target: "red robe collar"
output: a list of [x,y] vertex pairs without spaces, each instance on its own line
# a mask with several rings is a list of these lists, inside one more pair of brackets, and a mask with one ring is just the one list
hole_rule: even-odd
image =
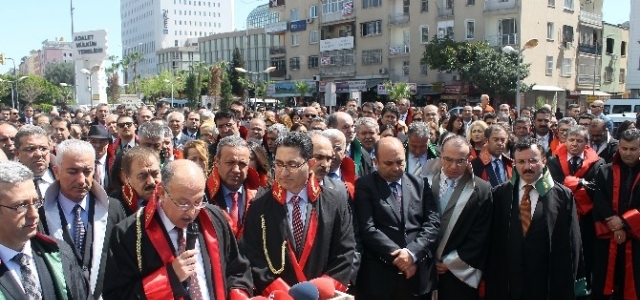
[[[307,184],[307,188],[308,200],[312,203],[316,201],[321,193],[321,189],[319,184],[312,172],[308,177]],[[286,190],[280,186],[280,184],[276,181],[272,188],[272,195],[280,204],[285,205],[286,201],[287,201],[286,196]]]
[[[592,164],[599,160],[600,157],[598,155],[588,144],[584,151],[584,157],[581,169],[578,170],[574,176],[580,178],[584,177],[584,175],[589,169]],[[570,173],[568,158],[568,152],[567,145],[563,143],[558,146],[555,150],[557,156],[563,172],[565,175],[569,175]]]
[[351,158],[347,156],[343,160],[340,166],[341,175],[346,187],[349,194],[351,200],[354,201],[354,190],[356,179],[357,179],[355,162]]
[[125,205],[129,208],[131,212],[135,213],[138,209],[138,205],[139,201],[137,193],[132,187],[129,183],[125,183],[122,188],[123,205]]
[[[481,161],[484,166],[486,166],[490,165],[493,159],[493,157],[488,151],[488,144],[484,144],[486,145],[483,145],[482,149],[478,157]],[[512,179],[513,165],[513,161],[511,158],[507,157],[503,155],[502,154],[501,159],[506,165],[505,169],[507,173],[508,180]],[[476,150],[471,150],[474,151]]]

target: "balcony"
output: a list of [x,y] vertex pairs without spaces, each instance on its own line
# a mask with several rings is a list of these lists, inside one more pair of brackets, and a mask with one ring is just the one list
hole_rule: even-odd
[[410,46],[408,45],[400,45],[398,46],[390,46],[389,49],[389,57],[401,57],[409,55],[410,51]]
[[597,48],[598,48],[602,49],[599,47],[597,47],[593,44],[586,44],[580,43],[578,47],[579,52],[582,53],[597,55]]
[[269,54],[272,55],[285,55],[286,53],[286,47],[282,46],[271,46],[269,49]]
[[[593,74],[578,74],[577,78],[577,82],[579,86],[586,86],[593,87],[594,83],[594,78]],[[601,79],[599,74],[596,74],[595,79],[595,84],[596,88],[599,88]]]
[[579,16],[579,21],[586,24],[594,25],[600,27],[602,27],[602,15],[586,11],[581,10]]
[[355,9],[347,10],[343,9],[343,10],[335,12],[322,14],[320,18],[321,18],[321,22],[322,24],[333,23],[339,23],[354,20],[356,15],[355,13]]
[[512,33],[510,34],[506,34],[490,36],[485,36],[485,41],[488,42],[491,47],[503,47],[509,45],[513,46],[518,44],[518,34],[516,33]]
[[452,18],[454,13],[453,8],[453,7],[448,8],[444,7],[439,7],[438,10],[438,18]]
[[355,75],[356,71],[355,65],[329,65],[327,66],[321,66],[320,69],[320,74],[324,76],[330,77],[347,76],[351,76]]
[[275,70],[270,73],[270,77],[285,77],[286,73],[286,70],[282,69],[283,70]]
[[401,13],[403,14],[398,14],[390,15],[389,18],[388,25],[391,26],[408,26],[410,21],[410,15],[407,13]]
[[485,2],[484,11],[487,12],[502,12],[506,13],[517,9],[518,5],[518,0],[488,0]]

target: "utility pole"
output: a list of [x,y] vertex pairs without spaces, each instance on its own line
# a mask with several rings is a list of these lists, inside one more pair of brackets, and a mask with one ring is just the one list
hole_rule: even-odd
[[[77,98],[77,87],[76,64],[76,59],[74,55],[73,64],[73,69],[74,77],[73,75],[74,80],[72,84],[73,84],[73,99],[77,104],[78,102],[76,98]],[[74,9],[73,4],[73,0],[70,0],[70,8],[71,28],[71,44],[73,49],[73,45],[74,39],[74,19],[73,15]]]

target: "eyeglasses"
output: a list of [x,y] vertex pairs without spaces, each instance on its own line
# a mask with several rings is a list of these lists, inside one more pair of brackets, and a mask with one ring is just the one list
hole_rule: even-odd
[[27,212],[30,206],[33,206],[36,210],[43,206],[43,201],[42,199],[38,199],[31,203],[26,203],[12,207],[10,206],[0,205],[0,207],[8,208],[13,210],[20,214]]
[[291,162],[286,164],[281,162],[275,162],[274,165],[275,169],[280,170],[285,169],[289,172],[296,171],[300,169],[301,167],[307,163],[307,161],[304,162],[299,164],[298,164]]
[[117,125],[119,128],[130,127],[133,125],[133,122],[124,122],[122,123],[117,123]]
[[237,123],[234,122],[229,122],[229,123],[217,125],[216,127],[219,129],[231,128],[232,127]]
[[315,118],[317,117],[317,115],[311,114],[305,114],[304,116],[307,118],[312,118],[310,119]]
[[468,159],[467,158],[455,159],[450,157],[444,156],[442,156],[443,161],[447,163],[448,164],[454,164],[458,166],[463,166],[467,165],[468,161]]
[[165,189],[165,193],[169,198],[176,206],[179,210],[184,211],[188,211],[192,209],[200,209],[205,208],[206,204],[205,202],[201,200],[201,201],[195,204],[178,204],[172,197],[169,193],[167,189],[163,186],[164,191]]
[[48,147],[44,146],[28,146],[26,147],[21,149],[21,151],[25,152],[30,154],[36,152],[36,151],[40,151],[41,153],[45,154],[49,153],[50,149]]

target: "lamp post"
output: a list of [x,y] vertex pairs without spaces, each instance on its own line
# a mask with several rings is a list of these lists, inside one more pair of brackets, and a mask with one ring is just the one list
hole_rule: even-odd
[[[235,68],[236,71],[241,73],[245,73],[253,75],[258,75],[261,73],[259,72],[249,71],[243,68],[238,68]],[[262,72],[267,74],[267,85],[270,79],[269,77],[271,72],[272,72],[277,68],[272,66],[273,67],[269,67],[262,71]],[[254,102],[253,104],[255,110],[255,94],[254,96]],[[247,85],[247,96],[249,96],[248,87]],[[259,79],[258,82],[259,84]]]
[[538,40],[534,38],[527,41],[522,49],[516,50],[511,46],[506,46],[502,48],[502,52],[510,54],[517,54],[517,76],[516,89],[517,87],[516,96],[516,105],[518,113],[519,114],[521,110],[521,94],[520,67],[522,55],[522,52],[526,50],[531,48],[535,48],[538,44]]
[[12,97],[12,108],[16,108],[16,106],[19,102],[18,93],[18,83],[23,80],[29,77],[27,76],[23,76],[21,77],[16,79],[11,81],[12,80],[5,80],[1,78],[0,77],[0,82],[6,82],[10,84],[11,85]]
[[173,110],[174,104],[174,84],[176,79],[179,79],[179,77],[173,80],[173,81],[166,79],[162,80],[166,83],[169,83],[171,86],[171,106]]

